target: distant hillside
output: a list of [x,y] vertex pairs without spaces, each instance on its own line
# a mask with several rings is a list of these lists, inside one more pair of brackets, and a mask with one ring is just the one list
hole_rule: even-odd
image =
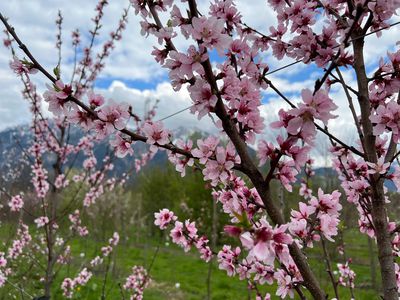
[[[32,143],[33,136],[28,125],[8,129],[0,132],[0,176],[9,179],[23,183],[29,180],[30,169],[27,164],[24,153]],[[133,158],[129,156],[115,159],[112,174],[121,174],[131,169],[134,163],[134,158],[139,158],[139,154],[147,151],[149,145],[139,142],[133,145],[135,153]],[[182,139],[193,138],[197,139],[207,135],[207,133],[197,128],[192,128],[180,127],[173,131],[173,137]],[[95,155],[98,161],[102,161],[109,150],[109,139],[97,142],[94,148]],[[164,167],[167,163],[168,159],[165,151],[159,151],[146,167],[149,168],[156,166]],[[82,137],[82,133],[77,127],[71,127],[70,132],[70,143],[74,144]],[[48,168],[54,162],[54,158],[48,155],[45,159],[45,164]],[[84,155],[79,155],[76,160],[75,166],[81,166],[84,158]],[[13,173],[18,170],[20,171],[16,179]]]
[[[0,183],[2,178],[7,178],[8,182],[12,181],[15,183],[24,184],[30,179],[30,170],[29,166],[25,161],[23,153],[29,146],[32,142],[33,137],[28,125],[8,129],[0,132]],[[177,139],[197,139],[207,136],[207,133],[197,128],[189,128],[181,126],[173,131],[173,137]],[[134,163],[134,158],[130,157],[114,160],[114,169],[111,174],[121,174],[131,169]],[[146,167],[146,169],[156,167],[165,168],[168,162],[166,151],[159,151]],[[102,161],[106,154],[109,148],[109,140],[105,140],[96,144],[93,150],[98,161]],[[336,172],[331,168],[315,168],[316,176],[324,178],[336,177]],[[82,137],[82,133],[77,127],[71,127],[70,134],[70,139],[72,143],[76,142]],[[133,145],[135,153],[142,153],[148,149],[148,145],[138,142]],[[396,189],[393,183],[387,181],[386,186],[390,191],[395,191]],[[45,165],[50,166],[53,162],[52,157],[45,157]],[[76,161],[76,166],[81,166],[84,158],[81,154]],[[249,148],[250,155],[255,158],[256,154],[255,149]],[[135,180],[136,174],[132,174],[131,180]],[[15,177],[15,170],[19,171]]]

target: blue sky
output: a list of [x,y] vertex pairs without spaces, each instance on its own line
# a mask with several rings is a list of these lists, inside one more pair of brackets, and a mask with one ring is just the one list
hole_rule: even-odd
[[[146,99],[160,99],[159,115],[164,117],[190,105],[189,93],[183,88],[177,93],[169,86],[166,70],[158,65],[150,54],[154,46],[159,46],[153,37],[146,39],[140,35],[140,18],[131,11],[127,28],[121,41],[117,43],[116,47],[106,62],[106,67],[102,75],[96,82],[96,89],[107,97],[131,103],[140,112]],[[62,73],[68,80],[71,75],[74,54],[70,45],[71,41],[70,32],[78,27],[83,34],[83,43],[87,43],[88,32],[92,26],[90,19],[94,16],[95,0],[71,0],[67,1],[55,0],[9,0],[0,2],[0,11],[9,18],[10,23],[15,27],[21,39],[27,44],[31,51],[48,70],[53,69],[57,63],[57,54],[54,47],[56,30],[54,23],[59,8],[64,14],[63,34],[64,40],[62,49],[63,53]],[[11,55],[4,47],[0,47],[0,130],[9,127],[29,122],[29,111],[21,96],[21,84],[8,67]],[[299,91],[304,88],[313,88],[315,79],[322,73],[313,65],[305,65],[301,63],[269,76],[276,86],[294,101],[298,102]],[[268,32],[268,28],[276,23],[274,13],[268,7],[265,0],[252,0],[249,6],[249,1],[237,0],[237,5],[243,16],[243,20],[249,25],[262,32]],[[387,49],[394,49],[396,40],[400,35],[400,25],[385,32],[379,40],[374,34],[367,38],[365,55],[369,70],[372,70],[381,56],[386,56]],[[129,1],[113,1],[105,8],[104,23],[96,43],[95,51],[100,51],[101,44],[108,38],[108,33],[114,30],[123,9],[128,5]],[[330,123],[331,130],[339,135],[343,133],[343,125],[351,129],[351,116],[348,112],[344,94],[334,87],[331,92],[331,96],[339,106],[337,114],[343,117]],[[196,126],[215,132],[215,128],[210,120],[205,118],[199,123],[196,117],[187,111],[166,121],[166,125],[172,128],[182,126]],[[286,106],[270,89],[263,93],[264,97],[261,113],[267,123],[275,120],[279,109]],[[289,59],[278,61],[269,55],[265,59],[271,71],[293,61]],[[44,92],[46,80],[41,76],[35,76],[34,80],[40,92]],[[356,85],[351,73],[345,70],[344,75],[349,85]],[[199,0],[199,9],[203,12],[207,11],[209,1]],[[181,49],[187,49],[187,43],[182,39],[175,44]],[[222,61],[213,51],[210,55],[213,62]],[[270,135],[270,130],[266,130],[265,136]],[[352,135],[348,134],[345,138],[352,139]],[[73,7],[74,13],[69,13]]]

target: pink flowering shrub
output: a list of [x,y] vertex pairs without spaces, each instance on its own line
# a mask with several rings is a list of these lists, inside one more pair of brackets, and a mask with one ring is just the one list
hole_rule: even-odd
[[[15,220],[15,231],[9,238],[8,242],[1,245],[0,258],[0,287],[21,280],[27,283],[24,287],[28,292],[31,286],[35,286],[35,297],[48,299],[53,298],[56,283],[62,281],[61,288],[65,297],[72,298],[76,289],[86,286],[93,275],[93,271],[106,260],[108,273],[112,252],[119,242],[119,234],[115,232],[107,245],[98,250],[102,252],[81,268],[74,278],[60,278],[60,270],[82,259],[84,252],[79,259],[71,246],[74,240],[85,239],[92,233],[88,216],[96,212],[94,208],[102,198],[114,190],[122,187],[132,173],[141,169],[155,154],[144,149],[144,153],[136,153],[136,164],[129,172],[116,178],[111,175],[116,157],[122,157],[133,154],[132,141],[125,135],[115,132],[125,127],[130,117],[128,106],[120,103],[106,103],[102,95],[96,94],[90,88],[103,66],[90,63],[92,59],[105,59],[113,45],[106,44],[102,56],[95,57],[89,48],[85,48],[84,59],[80,62],[76,62],[78,66],[73,80],[68,85],[59,78],[51,85],[47,85],[47,91],[40,95],[30,76],[38,71],[30,62],[16,59],[10,63],[11,69],[18,75],[25,87],[22,94],[30,107],[32,118],[29,135],[33,136],[27,147],[21,149],[30,168],[28,187],[18,194],[13,194],[6,189],[13,186],[8,183],[0,187],[1,197],[5,197],[9,216]],[[93,118],[93,114],[84,113],[69,101],[72,96],[86,94],[90,109],[96,110],[97,119]],[[100,162],[95,154],[95,147],[102,139],[113,136],[109,139],[110,151]],[[96,8],[97,17],[93,21],[96,28],[100,26],[103,8],[108,2],[101,0]],[[155,114],[153,106],[143,120],[138,119],[137,133],[141,130],[143,123],[151,121]],[[126,22],[126,10],[119,26],[112,38],[112,43],[119,38]],[[72,124],[79,125],[84,133],[77,141],[71,132]],[[43,109],[43,102],[48,102],[48,107],[54,117],[46,118]],[[73,42],[76,47],[80,43],[79,34],[75,32]],[[14,42],[6,45],[14,53]],[[61,14],[56,22],[61,26]],[[53,72],[59,75],[60,67]],[[97,135],[94,128],[101,128]],[[25,267],[30,268],[26,276]]]
[[132,300],[142,300],[143,298],[143,293],[145,288],[149,285],[150,281],[148,277],[148,275],[146,271],[143,267],[139,266],[133,266],[132,270],[132,274],[127,278],[125,283],[123,286],[124,289],[129,291],[131,293],[130,298]]

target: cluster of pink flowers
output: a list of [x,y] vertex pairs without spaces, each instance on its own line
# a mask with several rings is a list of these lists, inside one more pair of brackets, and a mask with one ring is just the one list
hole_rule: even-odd
[[213,254],[211,250],[208,245],[209,240],[203,236],[199,237],[195,223],[196,222],[190,222],[190,220],[186,220],[185,223],[179,222],[173,212],[172,212],[167,209],[162,209],[159,213],[155,213],[155,224],[163,230],[173,223],[173,227],[170,231],[170,236],[173,242],[183,248],[185,252],[189,251],[193,244],[201,255],[202,259],[207,262],[211,260]]
[[73,279],[69,278],[65,278],[62,283],[61,286],[62,291],[63,289],[63,295],[67,298],[72,298],[74,289],[75,289],[79,286],[85,286],[93,275],[92,272],[88,271],[87,268],[83,268],[77,276]]
[[38,228],[44,227],[44,226],[48,225],[50,221],[48,217],[46,216],[43,216],[36,218],[34,221],[36,224]]
[[327,91],[320,89],[314,94],[308,89],[304,89],[301,93],[303,101],[304,102],[299,104],[297,108],[293,108],[285,112],[282,108],[279,113],[280,120],[271,124],[272,128],[277,128],[284,127],[289,135],[296,136],[300,138],[312,146],[316,133],[316,128],[314,122],[316,120],[321,120],[326,126],[329,119],[336,117],[331,112],[337,108],[337,107],[329,97]]
[[11,245],[8,249],[7,258],[5,252],[0,252],[0,287],[4,286],[7,281],[8,276],[12,275],[15,271],[13,267],[11,266],[13,262],[21,256],[25,247],[27,247],[32,238],[29,232],[28,226],[24,224],[20,224],[20,225],[17,231],[17,238],[12,241]]
[[46,195],[49,189],[49,184],[47,180],[47,170],[43,168],[43,166],[39,158],[36,162],[32,167],[32,171],[33,175],[31,181],[34,186],[36,194],[39,198],[44,198]]
[[236,269],[236,267],[238,263],[239,256],[241,253],[241,249],[238,247],[232,249],[232,246],[228,245],[224,245],[222,249],[218,253],[217,257],[219,266],[219,269],[224,270],[227,272],[228,276],[232,276],[235,275]]
[[[267,66],[252,59],[257,56],[257,50],[266,50],[265,46],[255,34],[241,29],[241,17],[232,1],[217,1],[210,6],[210,16],[191,16],[185,17],[178,6],[174,5],[170,13],[171,22],[165,27],[161,27],[150,19],[151,14],[147,7],[146,3],[139,1],[131,1],[137,14],[142,16],[142,33],[146,35],[152,34],[157,37],[160,44],[165,43],[165,50],[155,49],[152,53],[155,57],[156,61],[169,70],[169,74],[173,88],[179,91],[184,84],[189,84],[187,88],[190,94],[193,104],[191,112],[197,114],[199,118],[215,111],[218,98],[206,78],[207,74],[208,49],[217,51],[221,56],[225,55],[230,58],[235,57],[236,71],[229,60],[223,64],[216,66],[220,71],[218,75],[223,82],[220,95],[222,100],[227,104],[225,108],[231,117],[235,119],[238,128],[247,141],[254,142],[256,133],[260,133],[264,126],[258,107],[261,105],[260,86],[267,87],[262,80],[262,75]],[[186,52],[180,52],[172,46],[172,41],[178,35],[174,29],[178,27],[185,38],[191,38],[197,45],[190,45]],[[165,12],[172,3],[165,1],[150,4],[158,11]],[[239,36],[234,41],[232,34],[233,26],[238,27]],[[224,27],[228,24],[228,29]]]
[[343,286],[348,287],[354,288],[354,283],[356,275],[354,271],[350,269],[349,265],[351,262],[350,258],[349,260],[347,260],[345,264],[338,263],[337,266],[339,273],[340,276],[339,277],[338,283]]
[[[225,189],[219,191],[215,190],[213,192],[213,196],[215,200],[221,203],[223,208],[224,212],[230,215],[232,223],[239,223],[245,220],[251,220],[254,215],[258,212],[261,212],[261,208],[263,203],[256,189],[254,188],[249,189],[245,184],[244,180],[232,173],[228,181],[228,184]],[[241,231],[240,228],[229,226],[225,226],[226,232],[230,235],[238,237]]]
[[64,113],[65,115],[67,107],[68,98],[72,93],[72,89],[70,85],[65,85],[61,80],[57,80],[53,86],[47,85],[48,90],[43,95],[45,101],[49,103],[49,110],[56,115],[60,115]]
[[[225,73],[225,77],[223,80],[223,97],[228,103],[229,110],[228,113],[233,118],[240,124],[239,129],[241,134],[245,137],[246,141],[252,144],[255,142],[256,134],[262,133],[264,126],[264,120],[260,115],[259,107],[261,104],[261,94],[259,88],[251,79],[246,77],[239,79],[236,73],[233,69],[227,69]],[[244,49],[241,49],[242,44],[236,46],[235,51],[240,52]],[[248,47],[245,43],[245,50],[250,51]],[[247,53],[243,53],[244,57]]]
[[[294,287],[302,281],[301,276],[289,253],[287,245],[291,244],[293,241],[292,237],[286,232],[288,225],[279,226],[272,228],[264,217],[246,231],[237,226],[226,226],[225,232],[233,236],[239,236],[243,245],[248,251],[247,257],[241,259],[240,257],[243,253],[239,247],[233,247],[225,244],[217,254],[219,268],[226,271],[229,277],[238,274],[241,280],[250,280],[250,278],[259,284],[272,284],[275,279],[279,286],[277,294],[283,298],[287,295],[293,297],[294,293]],[[193,243],[202,255],[201,258],[207,262],[213,255],[212,250],[207,246],[208,240],[206,237],[198,237],[197,230],[194,223],[187,220],[183,223],[177,220],[174,214],[166,208],[155,214],[155,224],[162,229],[173,224],[170,234],[173,242],[181,246],[187,252]],[[275,269],[275,258],[286,266],[287,271],[280,269]],[[265,299],[271,299],[268,293]]]
[[92,186],[86,194],[83,201],[83,205],[86,207],[88,207],[95,203],[98,198],[104,193],[104,189],[103,185],[94,185],[96,186]]
[[163,209],[158,212],[154,213],[155,220],[154,223],[157,226],[162,230],[166,229],[168,225],[172,222],[176,221],[177,219],[173,212],[167,209]]
[[299,211],[292,210],[291,215],[291,221],[289,224],[289,230],[293,236],[298,237],[306,246],[312,246],[312,241],[320,241],[320,235],[323,235],[328,240],[333,241],[332,237],[337,235],[338,231],[339,217],[339,213],[343,206],[339,202],[341,194],[337,191],[335,191],[330,194],[324,194],[321,188],[318,191],[318,197],[311,196],[307,204],[303,202],[299,202]]
[[[260,140],[258,144],[258,150],[257,155],[259,159],[259,165],[263,166],[268,160],[271,167],[276,163],[276,169],[273,175],[273,177],[278,179],[285,188],[290,192],[292,191],[292,184],[297,181],[296,177],[308,160],[308,155],[310,150],[310,146],[301,146],[295,145],[298,139],[290,135],[285,139],[280,135],[276,138],[279,147],[275,147],[274,145],[263,140]],[[281,110],[279,115],[286,115],[285,111]],[[274,127],[277,123],[272,123]],[[284,160],[280,159],[283,157],[285,158]],[[281,121],[276,122],[281,124]]]
[[[72,206],[66,205],[61,215],[53,212],[54,205],[49,202],[58,201],[63,197],[65,189],[72,183],[78,183],[80,189],[84,190],[83,211],[107,191],[111,191],[117,184],[122,184],[130,174],[123,175],[120,181],[109,177],[107,173],[113,169],[110,157],[99,163],[94,155],[94,141],[114,136],[110,141],[111,146],[115,151],[116,155],[122,157],[133,152],[129,138],[116,132],[126,128],[131,116],[135,116],[128,104],[105,101],[104,97],[90,90],[96,77],[104,67],[104,60],[110,53],[115,41],[119,40],[127,22],[127,10],[125,10],[116,31],[112,32],[108,41],[103,46],[103,51],[94,57],[92,46],[83,49],[83,58],[77,65],[73,78],[67,83],[60,78],[60,64],[53,71],[55,77],[54,84],[48,85],[43,97],[38,94],[36,87],[30,80],[30,74],[37,73],[36,64],[25,59],[21,60],[15,56],[10,66],[24,84],[23,96],[29,103],[32,114],[32,127],[33,143],[24,154],[31,162],[33,193],[29,197],[33,205],[40,213],[28,211],[32,207],[24,207],[24,200],[22,194],[11,197],[8,205],[13,212],[18,212],[24,209],[24,213],[34,216],[35,235],[30,235],[27,225],[20,224],[15,237],[7,247],[7,260],[0,255],[0,286],[2,286],[9,275],[21,276],[6,266],[8,261],[16,266],[29,258],[28,252],[32,252],[45,256],[49,253],[57,254],[56,263],[66,264],[73,260],[70,247],[67,243],[70,238],[63,238],[63,232],[59,232],[57,223],[63,224],[68,215],[71,222],[70,235],[88,236],[88,230],[81,220],[79,211],[71,211]],[[90,268],[101,264],[105,256],[109,256],[119,241],[119,236],[116,232],[106,246],[101,249],[102,254],[91,261],[90,267],[82,269],[75,279],[66,278],[62,285],[65,295],[72,298],[75,287],[86,285],[92,274]],[[100,0],[96,8],[96,16],[92,19],[96,27],[91,33],[95,37],[101,27],[100,23],[107,0]],[[48,260],[44,275],[40,276],[40,282],[46,285],[58,275],[54,268],[54,261]],[[79,125],[84,131],[86,135],[77,142],[70,138],[70,123]],[[139,170],[154,156],[154,152],[141,153],[136,165]],[[77,29],[72,35],[76,53],[80,52],[80,34]],[[47,118],[42,109],[44,100],[48,105],[48,109],[53,113],[54,119]],[[86,96],[87,100],[86,109],[78,105],[76,99]],[[145,121],[151,122],[154,112],[153,108],[145,117]],[[14,40],[9,37],[5,43],[12,50]],[[82,168],[76,164],[80,155],[84,156]],[[62,18],[60,13],[56,23],[61,31]],[[60,50],[61,35],[57,33],[57,46]],[[79,167],[79,174],[71,175],[70,171]],[[75,201],[82,194],[77,192],[71,203]],[[137,122],[137,132],[141,131],[142,124]],[[54,167],[50,172],[48,166]],[[53,198],[57,192],[57,199]],[[11,282],[16,278],[10,278]]]
[[[194,164],[194,159],[191,157],[181,154],[176,153],[172,151],[171,150],[168,154],[169,161],[173,163],[175,166],[177,172],[180,172],[182,177],[184,177],[186,173],[186,166],[192,167]],[[184,142],[184,141],[179,139],[175,143],[178,148],[188,153],[190,153],[192,149],[193,143],[190,139],[186,142]]]
[[65,174],[61,174],[55,179],[54,184],[57,189],[61,189],[66,188],[69,184],[69,180],[65,178]]
[[8,250],[7,257],[12,260],[14,260],[18,258],[23,252],[24,248],[31,242],[32,238],[29,232],[29,230],[28,226],[24,224],[20,224],[20,225],[17,231],[17,238],[12,241],[12,245],[11,246]]
[[106,136],[112,133],[116,130],[120,130],[125,128],[127,124],[129,117],[129,105],[125,103],[115,103],[110,101],[98,111],[98,116],[101,121],[96,121],[95,124],[97,130],[96,131],[101,137]]
[[14,212],[19,212],[23,207],[24,203],[23,199],[21,195],[17,195],[12,197],[8,203],[9,206],[11,211]]
[[[74,294],[74,290],[79,286],[85,286],[94,274],[86,267],[84,267],[75,278],[68,278],[70,277],[64,279],[61,285],[61,289],[63,290],[63,295],[67,298],[72,298]],[[119,234],[115,231],[113,235],[109,240],[108,246],[102,247],[101,251],[103,257],[97,256],[90,262],[92,268],[99,265],[103,262],[103,258],[109,255],[118,244],[119,242]]]
[[77,232],[79,236],[85,236],[89,234],[89,232],[86,226],[81,226],[81,223],[80,214],[79,210],[75,210],[75,212],[71,214],[69,214],[69,219],[71,223],[70,229],[71,231],[75,231]]
[[107,257],[113,250],[118,244],[120,239],[120,237],[118,233],[116,232],[114,232],[112,238],[109,239],[109,243],[108,245],[101,248],[101,250],[103,257]]
[[10,67],[16,74],[21,76],[23,74],[34,74],[38,72],[39,71],[35,68],[34,68],[32,63],[24,62],[26,61],[21,61],[16,57],[14,57],[12,62],[10,62]]
[[[279,257],[284,261],[285,269],[275,268],[273,262],[272,264],[261,261],[255,256],[250,254],[245,258],[241,260],[239,256],[243,253],[239,247],[234,248],[228,245],[224,245],[222,249],[218,253],[218,258],[219,268],[226,271],[229,277],[238,274],[240,280],[252,280],[256,283],[262,285],[266,283],[272,285],[275,280],[278,285],[276,295],[285,298],[288,294],[292,299],[294,295],[294,288],[303,280],[296,266],[290,257],[286,250],[281,250],[279,245],[276,244],[276,251],[279,251]],[[283,236],[281,231],[275,238],[281,242],[283,241],[278,235]],[[264,299],[270,299],[270,295],[266,294]],[[256,299],[262,299],[258,293]]]
[[193,149],[191,154],[195,157],[199,159],[200,164],[204,164],[206,166],[203,170],[204,180],[210,180],[212,186],[215,186],[219,183],[227,184],[228,179],[231,177],[232,170],[235,164],[236,163],[240,163],[240,158],[236,153],[235,148],[232,143],[228,143],[227,147],[217,146],[220,140],[210,137],[204,140],[198,140],[197,143],[199,148]]
[[7,280],[7,277],[11,270],[8,268],[7,267],[7,259],[5,258],[5,254],[4,252],[0,252],[0,287],[4,286]]
[[160,145],[165,145],[170,142],[169,141],[169,137],[170,135],[169,131],[163,128],[163,124],[160,122],[147,122],[143,125],[142,130],[147,140],[146,142],[151,145],[151,149],[156,152],[158,148],[154,146],[155,144]]
[[397,102],[397,93],[400,88],[400,73],[398,70],[398,66],[400,62],[400,51],[393,53],[388,53],[389,59],[389,63],[384,63],[383,59],[381,59],[379,67],[375,74],[377,78],[373,80],[369,86],[369,90],[371,101],[374,106],[374,113],[370,117],[371,122],[375,124],[373,130],[374,135],[378,136],[391,130],[395,142],[398,142],[399,136],[399,129],[400,125],[398,120],[400,113],[400,108]]
[[[360,231],[366,234],[372,238],[375,237],[375,232],[373,224],[371,222],[372,218],[370,210],[365,206],[371,204],[371,187],[367,177],[371,174],[378,174],[392,180],[397,186],[398,180],[398,175],[396,170],[389,174],[389,165],[383,161],[386,149],[382,151],[377,163],[368,163],[361,159],[355,159],[351,153],[344,151],[340,148],[332,148],[331,151],[336,157],[333,162],[333,165],[340,175],[341,185],[345,192],[347,201],[355,205],[359,214],[358,222]],[[382,149],[382,144],[387,141],[378,138],[376,141],[377,150]],[[395,223],[388,220],[388,230],[391,231],[396,227]],[[384,187],[385,198],[387,198],[387,188]]]
[[285,260],[289,259],[287,244],[290,245],[293,241],[292,237],[285,232],[288,228],[288,225],[283,225],[272,228],[266,218],[262,217],[257,223],[252,226],[251,231],[246,231],[240,235],[240,240],[243,246],[249,251],[249,255],[257,258],[257,260],[263,262],[268,265],[274,265],[275,257],[279,257],[281,262],[286,263],[290,262]]
[[150,279],[148,275],[146,270],[141,266],[136,266],[136,265],[132,267],[132,274],[128,276],[124,285],[123,286],[124,289],[129,291],[131,292],[130,299],[133,300],[142,300],[143,298],[143,293],[145,288],[149,285],[150,281]]
[[131,142],[126,139],[120,134],[116,134],[114,137],[114,138],[110,143],[111,146],[114,147],[115,152],[117,157],[123,158],[124,157],[129,154],[129,155],[133,155],[133,150],[131,146]]

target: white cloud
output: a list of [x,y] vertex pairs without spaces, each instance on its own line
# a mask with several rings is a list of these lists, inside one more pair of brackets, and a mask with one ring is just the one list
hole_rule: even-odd
[[[0,1],[0,10],[2,14],[9,18],[9,22],[14,26],[20,38],[46,69],[52,70],[57,63],[58,57],[54,46],[55,42],[56,29],[54,24],[59,8],[62,12],[64,17],[63,28],[63,41],[62,49],[63,55],[62,74],[63,78],[70,79],[73,66],[73,51],[71,45],[71,32],[77,28],[81,31],[83,44],[88,44],[88,32],[93,26],[90,20],[95,14],[94,7],[98,1],[92,0],[85,1],[77,0],[62,1],[58,0],[42,0],[38,1],[22,0]],[[122,40],[118,42],[110,57],[106,62],[106,67],[101,76],[111,79],[115,78],[126,80],[155,81],[167,72],[158,65],[150,54],[154,46],[158,46],[156,40],[150,37],[146,39],[140,35],[140,16],[135,16],[131,9],[127,27]],[[21,99],[21,84],[8,67],[11,55],[6,48],[0,46],[0,130],[29,121],[29,114],[28,105]],[[266,31],[270,27],[269,21],[274,19],[266,6],[265,1],[261,0],[252,1],[251,7],[247,1],[241,0],[238,5],[249,25],[254,26],[258,29]],[[95,51],[99,51],[103,42],[108,38],[108,33],[115,29],[123,9],[128,6],[129,0],[124,1],[110,1],[109,5],[105,7],[104,21],[95,45]],[[189,101],[170,105],[161,103],[159,113],[167,115],[189,105]],[[168,95],[164,95],[162,91],[167,91],[165,84],[161,84],[154,92],[160,98],[169,98],[169,102],[182,99],[182,96],[172,96],[172,89],[168,90]],[[33,79],[42,92],[46,79],[38,74]],[[199,9],[204,12],[208,9],[209,1],[203,0],[199,2]],[[184,124],[190,115],[186,112],[179,116]],[[181,38],[177,43],[183,50],[186,45]],[[268,13],[270,16],[267,23],[264,18]],[[17,108],[19,112],[16,117],[15,113]],[[20,57],[25,56],[19,52]],[[260,10],[264,14],[259,14]]]
[[[57,53],[54,47],[56,30],[54,22],[59,8],[63,12],[64,18],[63,33],[64,41],[62,49],[64,58],[62,70],[64,78],[70,78],[72,70],[72,53],[70,32],[78,27],[82,34],[83,43],[87,43],[88,33],[92,26],[90,19],[94,16],[96,0],[71,0],[67,1],[55,0],[8,0],[0,2],[0,12],[6,16],[35,56],[50,71],[57,63]],[[107,89],[100,89],[106,96],[117,100],[130,102],[140,112],[144,107],[145,99],[160,99],[158,117],[162,118],[190,105],[188,94],[185,89],[176,94],[167,82],[161,82],[152,90],[141,90],[129,87],[114,79],[145,81],[150,83],[162,81],[167,72],[158,65],[150,54],[154,46],[158,46],[154,38],[146,39],[140,35],[140,18],[131,11],[129,15],[129,22],[122,41],[117,42],[116,47],[106,62],[106,67],[102,75],[114,83]],[[0,47],[0,130],[29,121],[29,112],[27,104],[21,99],[21,83],[8,68],[10,53],[5,47]],[[265,0],[236,1],[245,23],[267,34],[270,26],[277,24],[273,11],[269,9]],[[307,71],[306,65],[301,63],[269,77],[281,91],[294,97],[300,89],[313,87],[316,74],[307,74],[304,80],[293,80],[295,74]],[[349,143],[354,143],[354,134],[348,131],[355,132],[351,116],[347,108],[347,101],[343,92],[333,88],[331,96],[339,106],[337,113],[341,117],[329,123],[331,131],[345,139]],[[376,63],[378,57],[385,56],[388,49],[392,50],[400,33],[400,25],[383,32],[381,39],[371,36],[366,39],[366,60],[369,65]],[[111,1],[105,9],[104,24],[95,46],[95,51],[99,51],[103,42],[108,38],[108,33],[115,29],[123,9],[128,5],[129,1]],[[206,116],[199,124],[196,117],[186,111],[165,121],[167,127],[196,126],[209,131],[215,127]],[[262,114],[268,122],[277,118],[277,111],[285,104],[269,89],[264,93],[270,102],[262,107]],[[271,70],[293,61],[288,59],[279,61],[266,54],[265,59]],[[46,79],[38,75],[33,78],[42,92]],[[203,13],[207,11],[209,0],[201,0],[198,7]],[[354,80],[351,72],[343,72],[348,84],[353,84]],[[183,49],[187,46],[187,42],[180,38],[176,44]],[[272,131],[266,126],[266,135]],[[293,98],[295,103],[300,99]],[[166,20],[165,15],[161,19]]]
[[[190,100],[188,92],[183,88],[180,92],[175,92],[169,83],[165,82],[158,84],[154,90],[140,90],[128,87],[122,82],[118,81],[114,81],[108,89],[98,89],[97,91],[104,95],[106,97],[114,99],[116,101],[122,101],[126,102],[132,106],[135,113],[139,115],[143,115],[147,100],[151,108],[157,99],[160,100],[157,110],[157,115],[154,120],[163,119],[182,109],[184,109],[190,106]],[[203,118],[199,121],[188,109],[177,116],[168,118],[163,121],[166,127],[173,129],[180,127],[196,127],[208,132],[216,132],[215,126],[207,116]]]

